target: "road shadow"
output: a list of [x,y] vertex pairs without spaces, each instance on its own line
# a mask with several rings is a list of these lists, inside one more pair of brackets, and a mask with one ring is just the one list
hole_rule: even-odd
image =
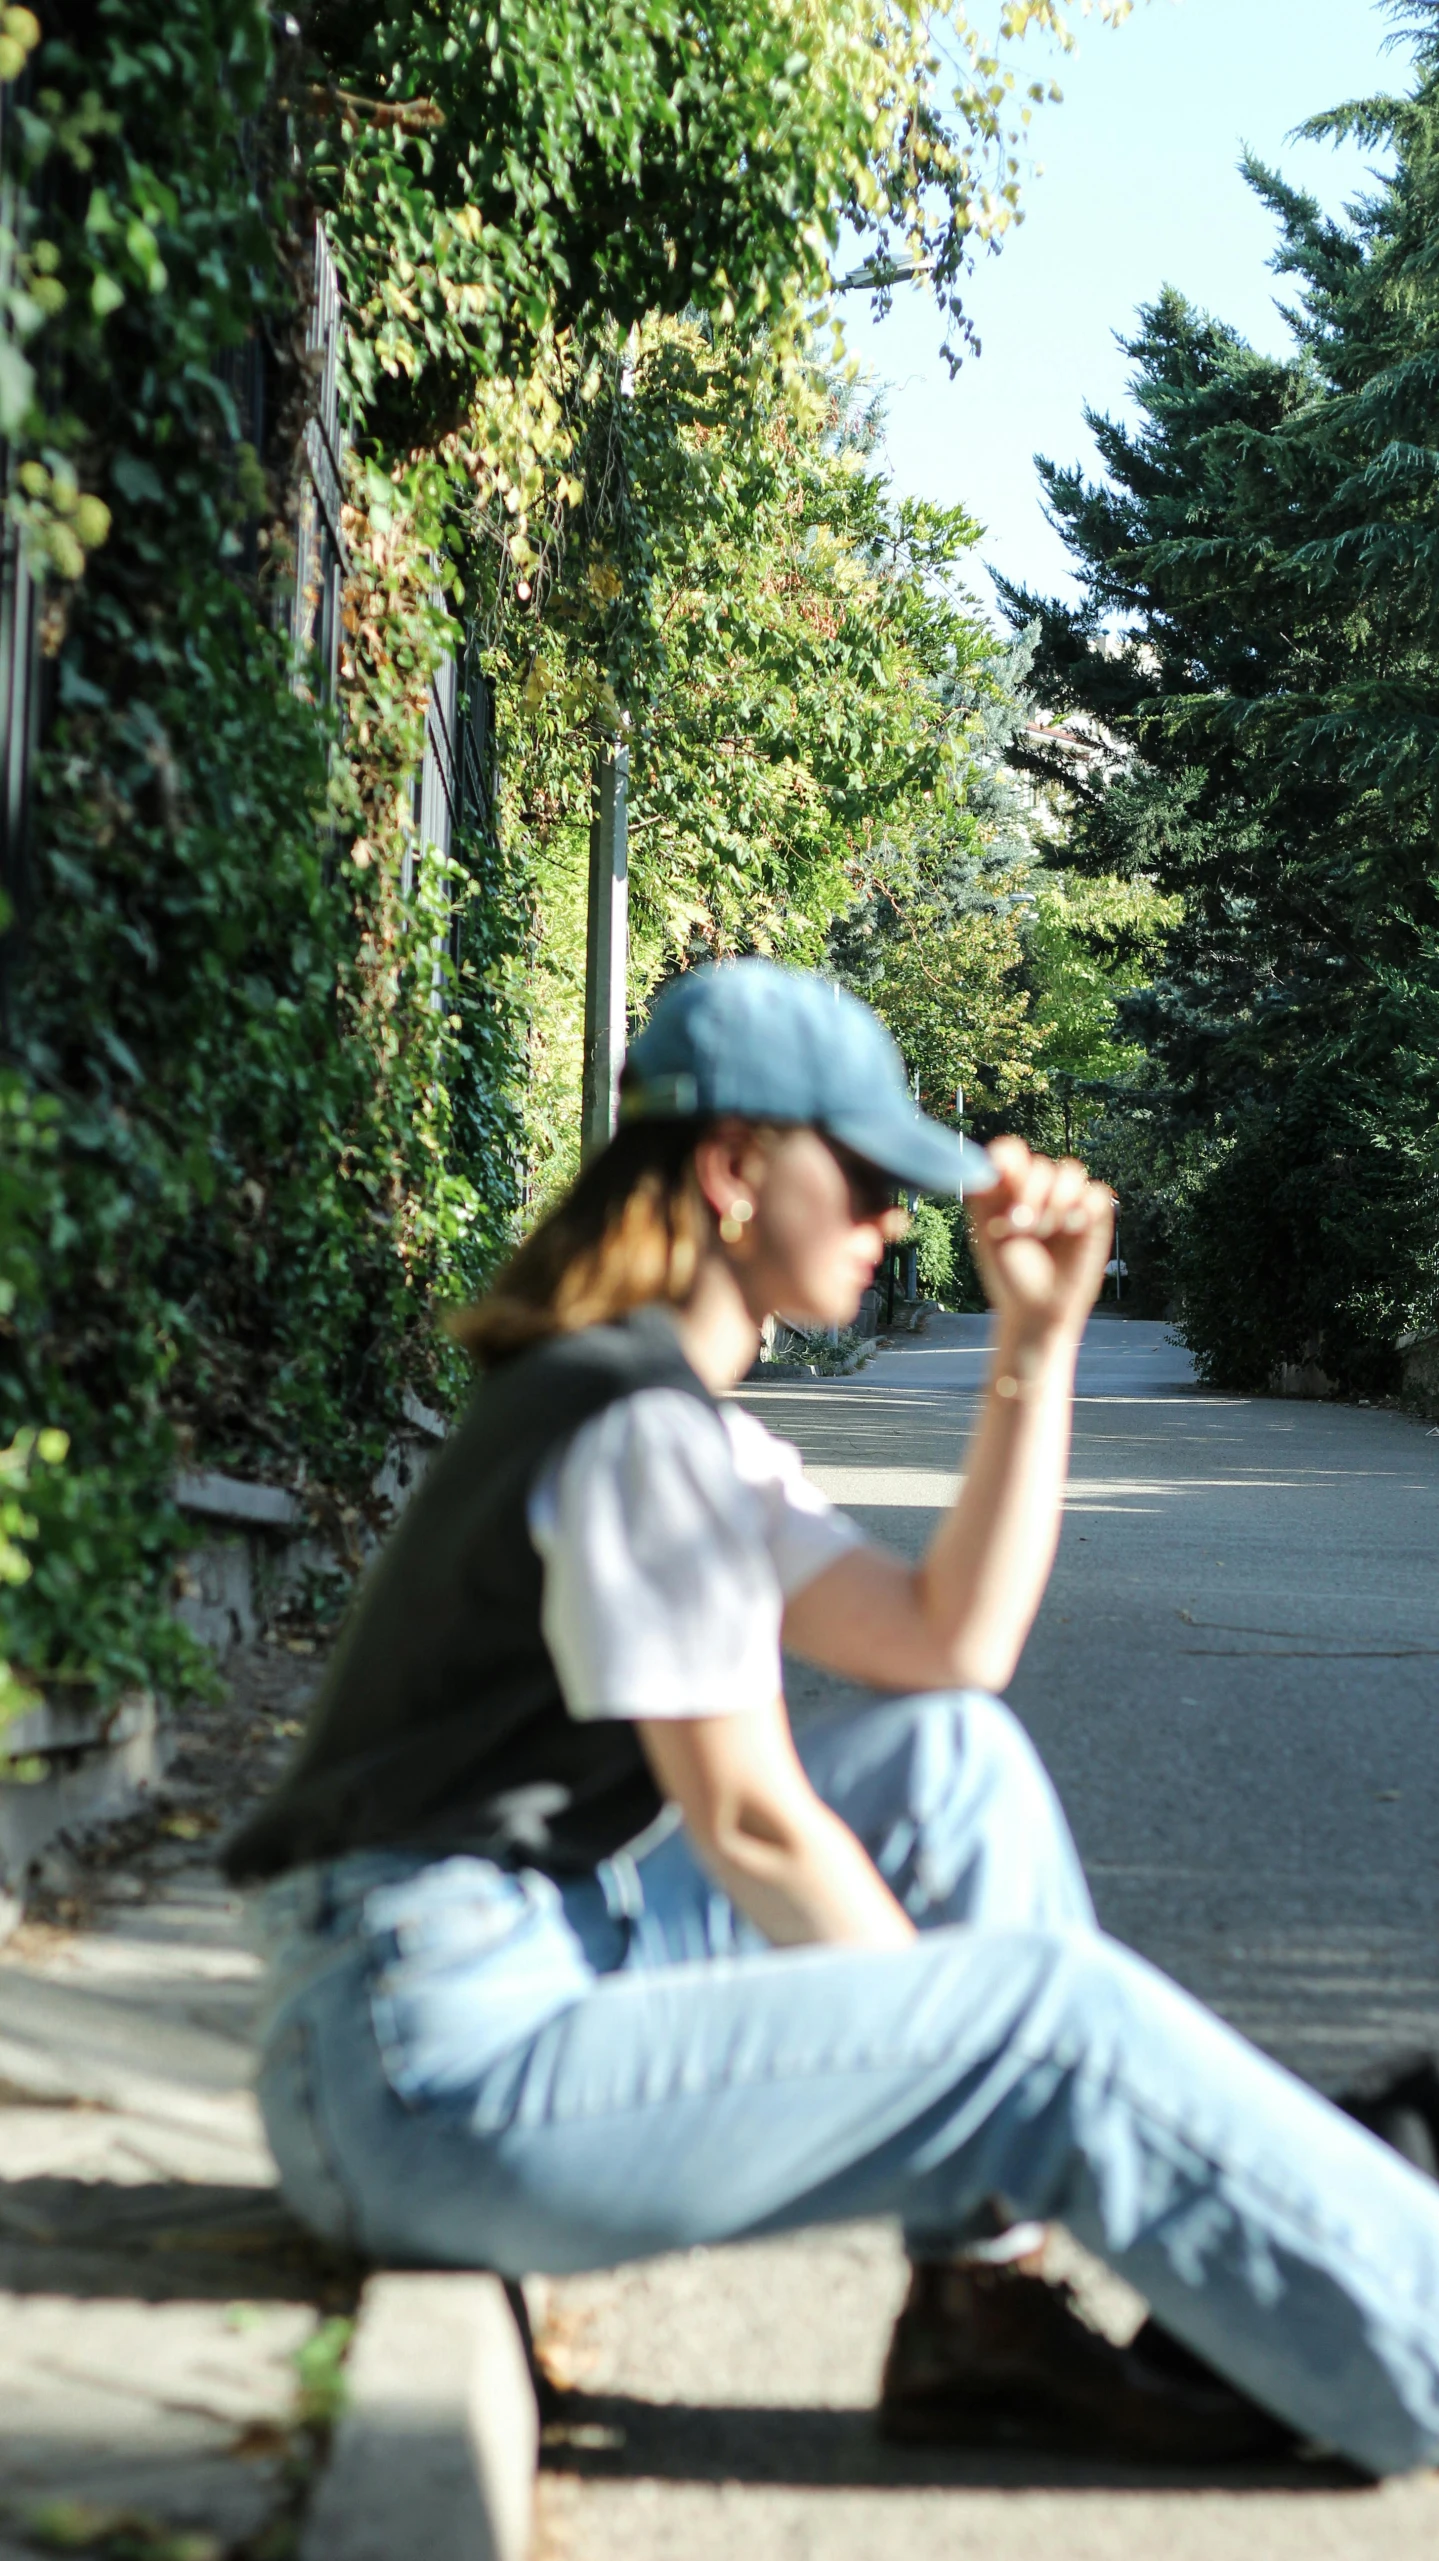
[[331,2311],[351,2308],[366,2271],[364,2263],[317,2241],[288,2213],[273,2189],[178,2181],[135,2183],[39,2176],[0,2182],[0,2293],[138,2300],[313,2302]]
[[996,2447],[943,2452],[889,2445],[878,2433],[873,2411],[857,2409],[656,2403],[625,2395],[551,2390],[545,2393],[540,2462],[545,2471],[590,2479],[725,2483],[820,2489],[892,2488],[1061,2489],[1075,2493],[1219,2490],[1232,2493],[1361,2493],[1374,2485],[1336,2461],[1213,2467],[1148,2467]]

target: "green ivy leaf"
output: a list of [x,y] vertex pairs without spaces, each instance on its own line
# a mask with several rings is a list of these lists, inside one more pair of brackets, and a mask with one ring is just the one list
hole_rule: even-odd
[[34,396],[35,384],[34,368],[11,339],[0,337],[0,437],[12,440],[21,435]]
[[121,495],[133,504],[164,501],[166,496],[165,486],[158,473],[146,460],[132,453],[122,451],[111,457],[110,476]]

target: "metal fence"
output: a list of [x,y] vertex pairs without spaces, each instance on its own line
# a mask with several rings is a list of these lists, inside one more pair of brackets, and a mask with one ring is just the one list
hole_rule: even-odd
[[461,816],[461,781],[456,739],[458,682],[454,659],[445,659],[437,670],[429,691],[423,761],[412,791],[416,835],[405,856],[402,885],[407,894],[414,888],[418,866],[430,850],[447,860]]
[[[402,883],[406,894],[412,893],[420,865],[431,851],[447,861],[457,845],[478,836],[485,844],[496,842],[498,822],[498,773],[493,684],[480,670],[477,651],[471,645],[459,664],[447,658],[435,673],[428,699],[424,758],[412,792],[416,834],[406,854]],[[452,883],[449,948],[456,966],[460,957],[460,902]]]
[[[294,653],[294,682],[322,700],[333,700],[337,684],[343,584],[349,571],[341,517],[346,442],[340,412],[340,366],[345,315],[335,265],[323,226],[317,217],[312,236],[304,343],[312,386],[301,438],[299,499],[293,528],[294,576],[276,604]],[[427,848],[447,859],[462,834],[495,841],[498,791],[493,690],[471,649],[461,665],[445,660],[431,684],[422,767],[414,785],[415,839],[405,859],[404,890],[410,895]],[[31,766],[39,739],[43,666],[39,646],[39,596],[8,501],[15,465],[10,448],[0,442],[0,887],[15,921],[23,920],[27,904],[26,843]],[[269,349],[259,334],[222,356],[215,369],[232,405],[236,443],[249,442],[263,458],[270,430]],[[8,284],[30,210],[15,177],[11,147],[15,107],[27,84],[0,85],[0,286]],[[3,1022],[6,962],[16,934],[0,932],[0,1026]],[[257,567],[253,528],[240,573],[253,576]],[[457,905],[450,940],[457,961],[459,929]]]
[[[294,531],[295,575],[280,610],[295,652],[297,681],[329,700],[336,685],[342,580],[347,570],[341,524],[343,440],[339,413],[339,356],[343,314],[335,266],[321,223],[315,222],[305,343],[313,380],[311,407],[303,427],[301,489]],[[29,902],[27,849],[31,771],[41,735],[45,666],[39,647],[40,598],[11,502],[17,460],[10,445],[0,440],[0,888],[12,924],[0,931],[0,1031],[6,1027],[6,993]],[[35,208],[19,185],[14,164],[14,118],[29,88],[29,74],[0,86],[0,289],[8,287]],[[220,358],[215,371],[230,397],[236,442],[248,442],[263,457],[268,427],[266,342],[258,333]],[[252,578],[258,565],[253,526],[239,567]]]
[[313,658],[322,698],[332,698],[337,678],[341,591],[347,567],[341,524],[344,442],[340,425],[339,368],[343,310],[335,266],[322,223],[315,220],[310,300],[305,351],[313,374],[313,402],[302,433],[303,472],[296,538],[296,571],[290,627],[298,665]]
[[[11,922],[8,931],[0,918],[0,1030],[6,1030],[7,989],[16,936],[28,907],[27,830],[30,770],[38,738],[43,671],[39,648],[39,598],[10,503],[16,465],[12,447],[0,442],[0,887]],[[29,74],[0,88],[0,287],[10,287],[28,209],[14,171],[14,116],[29,86]]]

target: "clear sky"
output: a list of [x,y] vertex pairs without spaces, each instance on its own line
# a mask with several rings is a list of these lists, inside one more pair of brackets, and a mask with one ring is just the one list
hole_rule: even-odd
[[1115,343],[1140,305],[1170,283],[1271,351],[1290,343],[1276,304],[1285,287],[1269,270],[1274,225],[1236,169],[1245,143],[1336,211],[1367,183],[1358,151],[1285,140],[1303,118],[1346,99],[1406,85],[1409,51],[1383,48],[1395,21],[1365,0],[1142,0],[1121,28],[1079,21],[1079,54],[1057,59],[1051,46],[1012,47],[1014,68],[1057,76],[1064,101],[1035,111],[1035,156],[1043,167],[1025,186],[1026,220],[974,274],[968,301],[983,345],[952,382],[938,355],[939,317],[919,289],[900,288],[888,318],[875,324],[858,294],[844,304],[848,343],[889,390],[888,456],[900,490],[967,507],[987,528],[978,557],[1046,592],[1071,592],[1063,546],[1044,520],[1031,459],[1036,450],[1064,463],[1095,461],[1082,408],[1124,413],[1126,364]]

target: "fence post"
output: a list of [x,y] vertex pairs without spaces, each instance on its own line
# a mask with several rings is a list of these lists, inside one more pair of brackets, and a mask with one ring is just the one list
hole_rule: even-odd
[[605,1146],[613,1134],[626,1037],[628,926],[627,838],[627,747],[605,744],[596,755],[592,785],[581,1123],[581,1155],[586,1160]]
[[[0,605],[0,1044],[9,1043],[11,980],[29,911],[28,831],[31,767],[40,732],[42,677],[38,630],[39,598],[18,526],[5,507],[13,485],[15,456],[8,442],[0,442]],[[0,286],[10,290],[30,208],[21,193],[13,162],[13,126],[16,106],[28,97],[32,80],[28,66],[17,81],[0,84]],[[24,380],[30,372],[6,324],[10,356]]]
[[305,352],[311,369],[311,402],[302,437],[302,467],[296,540],[296,573],[290,612],[291,639],[296,659],[295,683],[302,686],[317,680],[321,699],[333,699],[337,681],[342,583],[348,567],[341,525],[344,444],[339,407],[339,355],[344,316],[337,274],[322,221],[315,220]]
[[[37,596],[17,526],[7,518],[0,533],[0,1042],[10,1039],[11,976],[30,906],[27,864],[30,772],[38,734],[41,678],[37,631]],[[0,504],[9,491],[12,463],[10,449],[0,444]]]

